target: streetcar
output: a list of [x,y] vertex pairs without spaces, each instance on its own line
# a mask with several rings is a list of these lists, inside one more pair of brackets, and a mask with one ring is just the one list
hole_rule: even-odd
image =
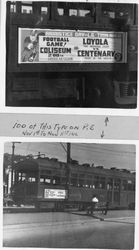
[[21,161],[15,164],[14,169],[14,181],[11,190],[12,197],[15,204],[19,205],[23,204],[25,205],[30,204],[35,205],[38,209],[40,208],[49,209],[53,211],[59,210],[63,210],[67,208],[75,208],[81,210],[86,210],[91,204],[92,197],[96,195],[100,203],[109,203],[109,209],[135,209],[135,172],[133,173],[125,169],[120,169],[114,168],[108,169],[101,166],[96,166],[88,164],[84,164],[80,165],[77,161],[73,160],[69,163],[61,162],[54,158],[40,157],[36,159],[29,159]]
[[137,108],[137,68],[138,6],[137,4],[127,3],[74,2],[36,1],[7,1],[6,36],[6,106],[35,107],[80,107],[117,108]]

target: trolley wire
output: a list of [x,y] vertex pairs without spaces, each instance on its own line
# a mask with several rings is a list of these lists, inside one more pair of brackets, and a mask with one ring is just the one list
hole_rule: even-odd
[[[103,148],[101,148],[95,144],[80,144],[72,143],[71,146],[71,158],[75,158],[81,162],[83,161],[78,159],[83,155],[82,151],[86,151],[86,159],[84,159],[84,162],[88,162],[97,164],[108,165],[108,163],[109,161],[109,168],[111,164],[112,165],[116,165],[115,164],[119,166],[119,165],[123,164],[123,159],[121,162],[120,160],[122,156],[122,160],[125,156],[127,160],[127,154],[131,153],[130,154],[129,158],[130,162],[132,162],[131,157],[133,158],[135,153],[134,152],[122,150],[121,152],[117,150],[106,148],[104,148],[106,144],[103,144]],[[39,150],[40,152],[45,154],[49,157],[52,157],[52,153],[51,155],[49,151],[49,153],[45,150],[41,150],[39,146],[38,150],[33,148],[32,142],[24,142],[21,144],[16,146],[17,151],[20,150],[25,152],[25,150],[27,155],[27,151],[31,152],[34,154],[38,153]],[[66,143],[61,143],[55,142],[57,143],[49,143],[49,146],[53,147],[53,146],[57,147],[57,150],[59,150],[59,152],[55,153],[55,156],[56,154],[59,159],[60,157],[60,148],[63,152],[62,148],[67,154],[67,151],[65,146],[64,144]],[[114,155],[112,160],[109,156],[109,158],[108,161],[103,157],[103,159],[101,158],[100,160],[100,155],[105,155],[105,157],[107,157],[107,153],[110,155]],[[11,148],[10,144],[5,147],[7,148]],[[91,152],[92,162],[90,159],[90,154]],[[43,142],[42,142],[41,143],[45,145],[47,144]],[[98,157],[99,157],[98,160],[94,158]],[[118,156],[121,155],[119,160]],[[39,142],[35,142],[36,145]],[[15,149],[15,153],[16,155],[16,151]],[[118,144],[115,145],[118,146]],[[62,145],[61,146],[61,147],[58,146]]]
[[[123,154],[121,155],[127,154],[131,154],[135,155],[136,154],[135,152],[127,151],[123,151],[123,150],[121,151],[108,149],[104,148],[94,147],[90,146],[92,147],[85,146],[73,144],[71,146],[71,151],[76,151],[75,150],[76,147],[76,150],[81,151],[81,150],[93,153],[93,152],[96,153],[102,153],[100,154],[104,153],[105,154],[106,152],[117,155],[118,154]],[[39,147],[38,150],[35,148],[35,149],[28,144],[24,146],[23,145],[17,146],[15,147],[17,148],[23,151],[23,150],[27,152],[27,150],[35,153],[39,151],[40,149]],[[63,143],[60,143],[60,144],[66,153],[67,153],[67,151]],[[48,151],[44,150],[40,152],[47,154],[47,152]],[[9,147],[7,144],[6,148],[11,148],[10,144]],[[58,146],[58,143],[56,143],[55,146]],[[74,146],[74,150],[73,149]]]

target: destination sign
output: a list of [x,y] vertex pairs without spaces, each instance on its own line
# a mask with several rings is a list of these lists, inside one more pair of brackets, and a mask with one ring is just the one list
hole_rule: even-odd
[[19,50],[18,59],[18,63],[125,63],[127,60],[127,55],[126,51],[127,43],[127,32],[117,32],[95,31],[86,31],[64,30],[57,30],[37,29],[33,29],[19,28],[19,45],[18,52]]
[[56,189],[44,189],[44,198],[53,199],[65,199],[67,195],[67,191],[66,190]]

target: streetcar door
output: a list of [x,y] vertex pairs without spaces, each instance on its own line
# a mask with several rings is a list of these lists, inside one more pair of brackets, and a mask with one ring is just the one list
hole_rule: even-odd
[[107,201],[111,204],[112,204],[113,198],[113,179],[112,178],[108,178],[107,183]]
[[114,195],[113,199],[114,205],[120,205],[120,182],[121,184],[120,179],[115,179],[114,182]]
[[109,190],[107,193],[107,201],[110,203],[112,203],[112,190]]

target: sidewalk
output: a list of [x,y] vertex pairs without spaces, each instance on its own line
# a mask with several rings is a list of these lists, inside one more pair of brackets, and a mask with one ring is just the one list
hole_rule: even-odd
[[[68,209],[64,211],[64,213],[68,213],[73,214],[78,216],[89,217],[91,218],[103,220],[112,218],[116,218],[133,217],[134,219],[135,215],[135,211],[133,210],[108,210],[108,211],[107,215],[102,214],[101,211],[97,212],[98,211],[94,212],[94,216],[90,215],[88,215],[86,211],[83,211],[71,210]],[[3,213],[32,213],[53,212],[49,209],[42,209],[38,211],[34,206],[24,206],[20,207],[4,207],[3,209]],[[54,213],[58,213],[60,212],[56,212]]]
[[11,206],[7,207],[3,207],[3,213],[30,213],[37,212],[37,211],[34,206],[26,206],[18,207],[14,206],[10,207]]

